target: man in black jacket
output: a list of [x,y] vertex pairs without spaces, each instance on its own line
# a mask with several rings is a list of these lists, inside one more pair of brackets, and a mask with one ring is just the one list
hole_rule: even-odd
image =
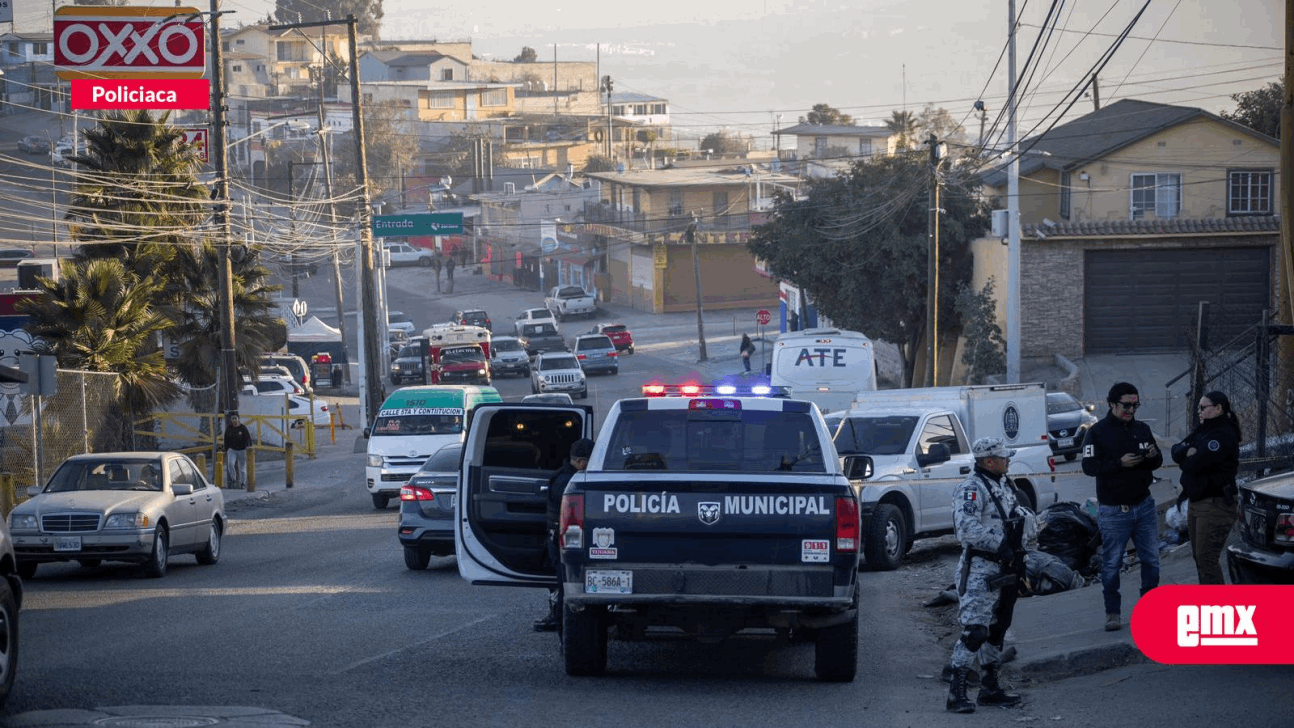
[[1084,473],[1095,478],[1099,505],[1098,522],[1102,538],[1101,572],[1107,632],[1121,629],[1120,572],[1129,537],[1133,541],[1140,565],[1142,595],[1159,585],[1160,565],[1158,547],[1158,513],[1149,489],[1154,477],[1153,471],[1163,464],[1163,456],[1148,425],[1135,419],[1135,411],[1140,405],[1138,390],[1131,383],[1119,382],[1111,387],[1107,399],[1109,410],[1104,418],[1089,429],[1083,448],[1082,468]]
[[563,576],[560,563],[559,525],[562,496],[566,487],[573,475],[584,470],[587,466],[595,442],[584,437],[571,444],[569,459],[550,479],[547,492],[547,512],[548,536],[547,563],[553,567],[557,576],[557,586],[549,592],[549,615],[532,623],[535,631],[557,631],[560,621],[563,598]]

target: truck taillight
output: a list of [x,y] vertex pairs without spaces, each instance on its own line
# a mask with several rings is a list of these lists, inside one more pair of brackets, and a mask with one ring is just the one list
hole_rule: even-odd
[[836,551],[851,553],[858,550],[860,532],[861,528],[858,505],[856,499],[852,497],[836,497]]
[[577,355],[577,360],[585,360],[587,359],[587,355],[581,354]]
[[562,499],[559,526],[559,531],[562,547],[568,549],[583,549],[584,497],[581,493],[573,495],[564,495]]
[[417,486],[412,486],[406,485],[401,488],[400,493],[400,501],[434,501],[435,497],[434,493],[428,489]]
[[1280,514],[1277,518],[1274,531],[1273,541],[1280,543],[1294,543],[1294,514]]
[[1056,472],[1056,465],[1055,458],[1049,456],[1047,459],[1050,470],[1052,473]]

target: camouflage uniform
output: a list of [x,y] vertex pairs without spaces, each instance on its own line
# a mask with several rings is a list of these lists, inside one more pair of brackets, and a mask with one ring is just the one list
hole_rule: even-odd
[[[1006,568],[988,556],[997,553],[1008,538],[1007,529],[989,493],[992,488],[1009,520],[1021,519],[1013,527],[1022,528],[1023,515],[1018,511],[1015,495],[1005,476],[996,476],[977,467],[974,473],[959,485],[955,492],[953,504],[955,532],[964,549],[958,564],[959,622],[963,628],[962,636],[954,646],[951,662],[952,668],[970,668],[978,654],[982,666],[998,665],[1005,631],[1010,625],[1016,595],[1014,587],[992,587],[988,582],[1005,574]],[[1006,544],[1023,553],[1022,543]]]

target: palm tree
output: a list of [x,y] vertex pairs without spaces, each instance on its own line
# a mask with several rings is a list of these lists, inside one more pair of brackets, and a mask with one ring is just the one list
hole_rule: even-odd
[[169,114],[154,115],[145,110],[107,112],[97,126],[85,132],[86,153],[72,158],[79,165],[78,180],[67,216],[73,238],[82,244],[77,256],[83,259],[120,258],[141,278],[157,271],[170,261],[176,246],[185,242],[187,233],[210,215],[204,203],[210,198],[207,188],[196,179],[201,162],[196,149],[185,143],[183,130],[166,124]]
[[88,261],[65,259],[60,262],[60,279],[38,279],[38,286],[45,295],[20,303],[19,309],[30,317],[26,327],[33,336],[38,352],[54,354],[60,367],[118,374],[117,396],[126,413],[136,418],[174,399],[179,391],[170,379],[158,342],[158,335],[169,323],[152,304],[162,289],[159,279],[152,276],[141,278],[118,260],[105,259]]
[[891,131],[899,135],[897,146],[899,150],[912,149],[912,138],[917,128],[915,115],[908,111],[893,110],[890,118],[884,122],[886,127]]

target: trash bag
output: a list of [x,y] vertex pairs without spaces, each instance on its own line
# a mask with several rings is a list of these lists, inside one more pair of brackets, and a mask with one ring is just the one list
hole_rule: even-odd
[[1026,571],[1028,578],[1028,584],[1020,593],[1024,596],[1034,596],[1051,594],[1083,587],[1086,581],[1078,571],[1068,566],[1057,556],[1041,551],[1027,551],[1026,556]]
[[1165,522],[1169,529],[1180,532],[1188,530],[1187,513],[1187,502],[1176,503],[1165,512]]
[[1097,553],[1101,542],[1099,526],[1094,518],[1079,504],[1072,502],[1061,502],[1048,507],[1038,517],[1041,525],[1038,536],[1038,547],[1040,551],[1056,556],[1068,567],[1085,575],[1091,572],[1092,557]]

